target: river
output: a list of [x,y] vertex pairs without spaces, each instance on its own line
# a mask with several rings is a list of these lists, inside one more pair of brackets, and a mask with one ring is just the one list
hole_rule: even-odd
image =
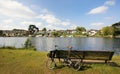
[[[58,49],[61,49],[66,50],[67,48],[67,46],[72,46],[73,48],[73,50],[112,50],[116,52],[120,51],[120,38],[109,38],[93,37],[82,37],[78,38],[68,37],[62,38],[58,37],[54,38],[46,37],[32,37],[31,40],[32,43],[39,52],[39,50],[44,51],[48,51],[53,50],[56,48],[53,46],[58,45]],[[24,44],[27,38],[28,37],[0,37],[0,47],[6,46],[17,47],[15,48],[20,48],[24,47]]]

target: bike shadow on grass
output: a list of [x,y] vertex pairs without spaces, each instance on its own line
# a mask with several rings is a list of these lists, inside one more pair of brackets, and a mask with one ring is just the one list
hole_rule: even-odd
[[[93,67],[90,65],[84,65],[82,66],[81,66],[80,70],[77,71],[83,71],[88,69]],[[71,68],[69,69],[73,69],[73,67],[61,65],[58,66],[54,68],[54,70],[61,69],[62,69],[66,67]]]
[[[92,66],[96,64],[99,65],[107,65],[113,67],[119,67],[120,69],[120,65],[119,65],[115,62],[107,62],[109,63],[101,62],[84,62],[84,63],[78,71],[82,71],[86,70],[91,69],[95,66]],[[72,68],[74,67],[63,65],[56,65],[58,66],[54,69],[61,69],[65,67]]]

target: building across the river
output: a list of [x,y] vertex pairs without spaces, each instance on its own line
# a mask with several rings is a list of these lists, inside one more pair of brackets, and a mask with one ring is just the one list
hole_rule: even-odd
[[15,29],[11,30],[0,30],[0,36],[7,37],[18,37],[27,36],[28,35],[28,31],[26,30],[18,29]]

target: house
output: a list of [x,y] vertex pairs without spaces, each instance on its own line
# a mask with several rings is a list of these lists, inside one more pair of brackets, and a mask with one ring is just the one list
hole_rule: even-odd
[[39,30],[38,34],[36,35],[39,37],[44,37],[42,36],[46,37],[51,36],[51,33],[55,31],[52,30],[44,31],[43,30]]
[[76,30],[66,30],[67,35],[68,34],[71,34],[76,33]]
[[89,36],[93,36],[100,31],[98,30],[90,29],[92,30],[90,30],[87,32]]
[[15,36],[19,37],[23,36],[27,36],[28,31],[20,29],[14,29],[12,30],[2,30],[1,29],[2,33],[1,35],[7,37],[17,37]]
[[13,32],[15,36],[27,36],[28,31],[21,29],[13,29],[12,32]]
[[13,37],[14,35],[14,33],[10,30],[2,30],[3,35],[2,33],[2,35],[6,37]]

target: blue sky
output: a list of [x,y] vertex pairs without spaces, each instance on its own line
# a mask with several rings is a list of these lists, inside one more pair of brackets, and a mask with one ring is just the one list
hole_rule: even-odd
[[120,0],[0,0],[0,20],[1,24],[0,25],[0,29],[3,30],[9,29],[10,30],[16,28],[21,29],[25,29],[27,30],[29,25],[31,24],[35,24],[39,29],[41,29],[45,27],[48,29],[59,29],[57,30],[64,29],[75,29],[76,26],[84,27],[87,29],[100,29],[105,26],[109,26],[115,23],[120,21],[120,14],[119,16],[120,10]]

